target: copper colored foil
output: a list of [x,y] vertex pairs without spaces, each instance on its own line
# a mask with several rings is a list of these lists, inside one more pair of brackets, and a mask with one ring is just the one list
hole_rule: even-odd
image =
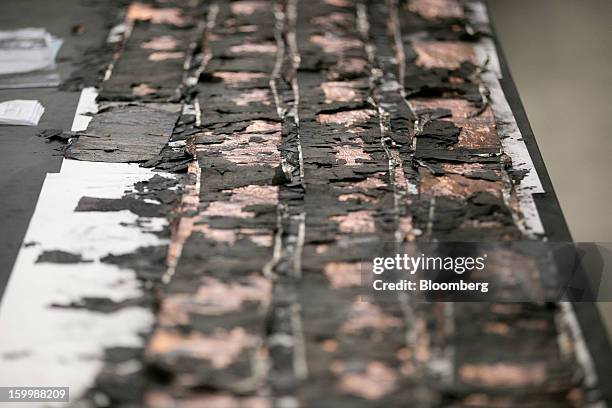
[[469,61],[475,64],[475,56],[473,48],[470,44],[461,42],[445,41],[437,41],[433,42],[416,42],[412,44],[417,56],[416,64],[425,68],[438,68],[457,69],[463,61]]

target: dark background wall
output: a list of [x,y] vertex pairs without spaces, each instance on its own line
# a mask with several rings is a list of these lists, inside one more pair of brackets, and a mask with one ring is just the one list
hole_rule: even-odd
[[489,10],[519,92],[574,239],[578,241],[612,242],[612,0],[489,0]]

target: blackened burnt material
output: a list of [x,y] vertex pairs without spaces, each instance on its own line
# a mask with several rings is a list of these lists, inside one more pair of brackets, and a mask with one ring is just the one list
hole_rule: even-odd
[[208,61],[198,87],[202,131],[194,135],[201,180],[198,211],[170,283],[162,294],[158,326],[145,353],[149,367],[166,381],[152,386],[144,399],[152,407],[164,407],[164,401],[219,406],[402,406],[517,406],[528,402],[540,406],[581,406],[591,399],[583,368],[572,351],[560,345],[559,339],[568,336],[558,305],[418,303],[402,294],[378,294],[364,297],[361,287],[361,268],[374,257],[402,250],[406,244],[433,241],[541,239],[542,233],[525,214],[530,203],[521,192],[510,150],[515,147],[504,144],[498,102],[492,98],[485,60],[480,59],[485,36],[469,22],[469,7],[452,1],[366,2],[323,0],[312,2],[219,1],[213,5],[214,23],[205,40]]
[[169,139],[180,112],[180,105],[163,104],[149,105],[130,105],[110,106],[102,110],[95,115],[89,125],[86,132],[78,133],[78,137],[65,151],[66,157],[79,160],[117,162],[144,162],[156,156],[166,144]]
[[[195,134],[196,156],[201,175],[198,211],[191,221],[190,232],[172,278],[162,294],[157,328],[150,339],[145,355],[149,368],[168,380],[169,384],[153,384],[144,399],[153,407],[168,398],[204,406],[214,406],[265,403],[269,359],[266,347],[266,320],[270,303],[272,282],[264,270],[273,257],[280,183],[284,180],[280,163],[281,126],[269,85],[275,63],[274,16],[271,4],[263,2],[221,2],[211,5],[209,32],[204,51],[210,58],[198,87],[198,98],[201,109],[201,131]],[[204,395],[193,391],[199,388],[215,391]]]
[[199,1],[192,2],[179,2],[175,5],[168,1],[160,5],[134,2],[126,9],[126,22],[133,24],[129,36],[112,68],[112,76],[102,84],[99,100],[128,101],[136,100],[149,101],[181,101],[185,88],[184,80],[186,75],[184,68],[190,68],[194,63],[192,57],[200,43],[204,16],[204,9]]
[[[530,158],[519,154],[524,146],[512,128],[514,119],[500,90],[495,54],[478,2],[448,0],[368,1],[328,0],[300,1],[220,0],[208,2],[205,17],[195,8],[132,3],[126,15],[137,23],[100,95],[102,100],[128,100],[134,103],[104,107],[67,151],[69,157],[87,160],[145,162],[145,166],[188,172],[181,201],[157,188],[154,198],[164,205],[153,206],[137,194],[117,200],[83,197],[76,211],[113,211],[128,209],[143,217],[173,212],[167,269],[140,265],[140,258],[161,259],[161,247],[146,248],[128,257],[106,257],[104,261],[139,270],[142,280],[155,282],[157,323],[138,359],[147,367],[137,378],[138,395],[112,390],[119,377],[113,365],[105,368],[97,391],[109,394],[117,407],[137,403],[154,408],[199,406],[222,407],[518,406],[581,407],[602,399],[587,364],[577,358],[577,343],[558,304],[503,303],[487,304],[419,302],[402,292],[363,293],[362,272],[375,257],[397,253],[426,242],[540,240],[547,239],[531,194],[541,188],[535,169],[525,167]],[[500,284],[511,285],[515,278],[537,292],[542,284],[520,265],[513,273],[494,276]],[[141,72],[139,61],[154,65],[150,72]],[[191,54],[200,64],[197,69],[185,62]],[[100,308],[109,312],[122,305],[102,304]],[[171,100],[187,101],[190,106],[166,103]],[[185,78],[197,73],[198,84]]]

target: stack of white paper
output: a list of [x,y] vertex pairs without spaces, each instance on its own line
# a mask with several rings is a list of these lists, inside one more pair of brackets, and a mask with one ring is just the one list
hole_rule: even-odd
[[44,112],[44,108],[37,100],[12,100],[0,103],[0,124],[13,125],[36,126]]
[[62,44],[62,40],[53,36],[44,29],[40,28],[27,28],[13,31],[0,31],[0,88],[13,88],[47,86],[55,86],[59,84],[59,75],[55,69],[55,58]]

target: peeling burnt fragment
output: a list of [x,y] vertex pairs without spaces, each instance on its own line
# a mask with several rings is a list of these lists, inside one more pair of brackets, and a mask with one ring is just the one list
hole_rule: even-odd
[[56,308],[79,309],[85,309],[89,311],[108,314],[109,313],[113,313],[121,309],[128,307],[141,306],[151,304],[152,300],[149,296],[145,296],[138,298],[128,299],[120,301],[115,301],[109,298],[91,297],[84,297],[76,301],[65,304],[54,303],[50,306]]
[[[215,191],[224,190],[223,186],[244,187],[251,185],[262,185],[271,184],[276,176],[276,172],[275,168],[260,166],[240,166],[232,164],[227,160],[219,158],[211,158],[205,161],[211,164],[210,166],[202,169],[202,178],[207,181],[203,186],[204,190]],[[247,171],[251,176],[245,180],[243,172]]]
[[453,112],[449,109],[441,108],[434,108],[432,109],[426,108],[424,109],[416,110],[415,112],[420,121],[426,122],[432,120],[451,117]]
[[522,169],[524,170],[509,168],[508,172],[515,184],[519,184],[523,179],[529,172],[531,170],[527,169]]
[[176,179],[164,177],[156,173],[153,177],[147,180],[137,182],[134,185],[135,190],[141,193],[152,192],[157,191],[162,192],[166,192],[170,189],[175,188],[178,184]]
[[486,148],[491,149],[492,153],[501,153],[501,141],[497,131],[495,120],[491,108],[487,107],[481,111],[477,116],[473,115],[473,107],[467,100],[455,99],[417,98],[410,101],[411,105],[417,108],[421,108],[426,111],[443,109],[451,112],[451,116],[442,118],[445,120],[450,121],[462,129],[459,138],[458,147],[470,149],[482,149]]
[[404,82],[407,96],[412,97],[437,97],[458,96],[472,103],[477,109],[481,109],[486,105],[486,101],[481,91],[480,84],[473,79],[479,68],[470,62],[464,60],[458,69],[451,70],[444,68],[439,68],[425,69],[417,66],[407,67],[406,74],[404,78]]
[[455,126],[451,122],[436,120],[429,120],[419,129],[417,129],[416,138],[425,138],[430,139],[434,142],[439,144],[442,146],[450,146],[455,144],[458,142],[461,129]]
[[138,359],[142,354],[142,349],[135,347],[115,346],[117,347],[111,347],[104,349],[104,360],[111,363],[119,363],[131,360]]
[[495,163],[471,163],[467,164],[463,163],[447,163],[431,161],[431,162],[416,160],[416,163],[421,167],[423,167],[430,171],[432,175],[439,176],[447,174],[458,174],[471,179],[478,179],[490,181],[502,181],[502,170],[499,164]]
[[51,263],[68,264],[88,262],[92,262],[92,260],[83,259],[82,254],[74,254],[69,252],[58,250],[53,250],[49,251],[44,251],[37,257],[36,263],[40,263],[44,262]]
[[70,139],[76,136],[76,134],[72,132],[66,132],[60,129],[45,129],[38,134],[38,136],[46,138],[48,142],[57,141],[61,143],[68,143]]
[[188,115],[182,114],[175,126],[173,131],[171,140],[174,142],[186,140],[190,139],[194,135],[202,131],[196,124],[196,118],[192,115]]
[[140,247],[135,251],[131,253],[115,255],[109,254],[99,260],[104,263],[116,265],[123,268],[135,271],[139,280],[156,283],[160,283],[161,279],[167,268],[166,261],[168,248],[165,244],[161,246],[156,246]]
[[178,135],[176,126],[170,141],[157,156],[141,164],[142,167],[149,168],[155,168],[159,170],[177,173],[187,173],[189,168],[189,163],[193,162],[195,158],[195,146],[194,142],[196,133],[200,132],[200,129],[195,128],[195,119],[186,121],[182,118],[179,122],[182,129]]
[[142,167],[149,168],[154,168],[161,170],[177,173],[187,173],[188,165],[194,158],[186,149],[177,149],[168,147],[164,147],[159,155],[141,164]]
[[436,97],[447,97],[455,95],[465,99],[473,104],[477,112],[486,107],[487,99],[487,92],[478,79],[481,67],[477,66],[473,47],[469,42],[451,41],[432,41],[436,38],[434,34],[429,33],[431,40],[419,41],[414,40],[404,45],[406,60],[404,83],[407,95],[413,97],[417,96]]
[[103,212],[128,210],[140,216],[147,217],[160,217],[165,216],[165,209],[161,206],[157,204],[145,202],[134,197],[129,197],[118,199],[113,199],[90,197],[85,196],[80,199],[78,204],[74,211],[77,212]]
[[440,161],[470,163],[502,163],[502,158],[497,151],[492,151],[486,148],[479,149],[475,149],[453,148],[455,149],[444,148],[442,144],[431,138],[417,138],[416,146],[416,150],[414,154],[415,159],[430,161]]
[[142,217],[167,217],[178,204],[182,190],[182,188],[176,188],[180,181],[156,175],[146,181],[136,183],[134,187],[136,191],[127,193],[121,198],[116,199],[91,197],[85,196],[80,199],[75,210],[77,212],[100,212],[128,210]]
[[170,137],[175,123],[178,118],[180,106],[167,104],[151,105],[131,105],[111,106],[101,109],[92,119],[85,133],[78,132],[78,138],[69,145],[65,152],[67,158],[82,160],[112,162],[144,162],[157,155],[162,149]]
[[513,225],[513,222],[510,209],[506,206],[500,198],[495,196],[492,194],[484,192],[479,192],[468,198],[468,206],[467,215],[469,218],[484,217],[496,217],[496,220],[507,225]]
[[495,239],[500,240],[520,238],[520,232],[514,223],[511,212],[501,199],[488,193],[478,192],[468,197],[467,201],[459,199],[452,199],[440,196],[433,199],[424,197],[414,203],[414,212],[413,221],[416,227],[441,240],[452,241],[461,241],[473,237],[474,233],[478,233],[479,239]]

